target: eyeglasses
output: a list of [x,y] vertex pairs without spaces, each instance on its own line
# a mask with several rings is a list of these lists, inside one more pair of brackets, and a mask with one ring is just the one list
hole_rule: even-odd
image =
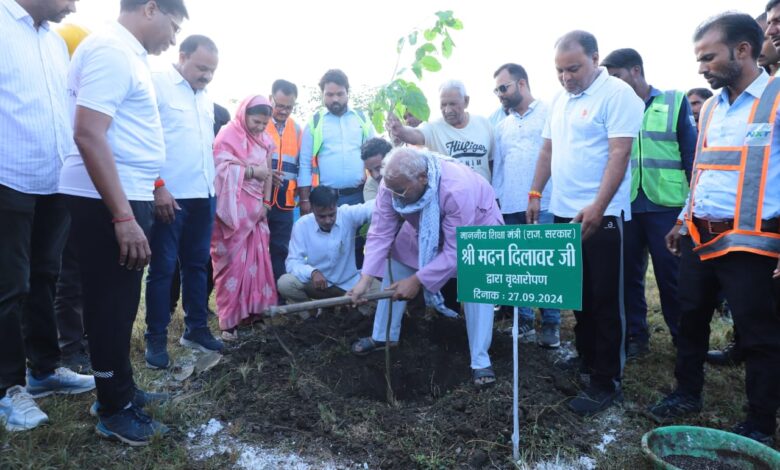
[[510,86],[517,83],[517,82],[513,81],[505,84],[500,85],[493,90],[494,94],[498,95],[506,93]]
[[273,108],[280,111],[292,111],[294,107],[294,105],[285,105],[274,103]]
[[411,186],[409,186],[401,193],[398,192],[394,190],[388,186],[386,186],[386,187],[396,199],[404,199],[409,191],[409,190]]

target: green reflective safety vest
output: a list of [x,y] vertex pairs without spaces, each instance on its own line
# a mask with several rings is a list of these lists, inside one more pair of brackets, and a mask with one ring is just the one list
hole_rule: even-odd
[[[309,130],[312,137],[312,165],[311,169],[312,173],[312,178],[311,187],[319,186],[319,167],[317,157],[322,146],[323,142],[323,117],[327,111],[326,108],[321,108],[314,116],[309,125]],[[365,142],[371,134],[371,123],[362,111],[349,109],[346,111],[354,113],[360,122],[362,133],[362,141]]]
[[680,107],[685,95],[682,91],[667,91],[655,97],[645,112],[643,124],[638,137],[634,140],[631,156],[631,202],[636,199],[640,185],[647,198],[657,205],[671,207],[682,207],[685,203],[689,187],[684,169],[677,138],[677,127]]

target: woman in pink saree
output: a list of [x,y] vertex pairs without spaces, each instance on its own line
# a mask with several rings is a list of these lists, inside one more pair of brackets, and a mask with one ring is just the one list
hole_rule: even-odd
[[217,309],[223,340],[236,340],[238,324],[249,323],[260,316],[266,308],[278,302],[269,251],[269,231],[266,218],[271,189],[271,165],[269,155],[274,145],[271,137],[264,132],[271,115],[271,105],[268,99],[261,96],[253,96],[245,99],[241,104],[234,119],[221,130],[215,140],[214,151],[216,170],[215,186],[217,198],[216,218],[211,244],[211,253],[214,271]]

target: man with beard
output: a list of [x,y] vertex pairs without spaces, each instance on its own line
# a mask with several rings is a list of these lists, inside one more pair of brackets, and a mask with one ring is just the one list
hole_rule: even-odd
[[393,113],[388,114],[387,126],[393,136],[408,144],[424,146],[435,152],[447,155],[468,166],[489,181],[491,181],[491,168],[493,137],[493,128],[485,117],[472,115],[466,111],[469,104],[469,97],[462,82],[451,79],[440,86],[440,107],[443,119],[423,124],[418,129],[403,125]]
[[[774,76],[780,66],[780,54],[773,43],[771,37],[768,33],[768,28],[769,26],[767,20],[768,16],[767,11],[756,17],[756,20],[763,31],[767,32],[765,36],[761,51],[758,58],[758,65],[763,68],[770,76]],[[777,12],[773,15],[778,16],[780,12]]]
[[644,105],[627,83],[609,75],[606,69],[598,67],[599,54],[596,38],[586,31],[573,31],[560,38],[556,45],[555,64],[559,79],[565,90],[551,103],[551,110],[542,134],[543,140],[526,212],[528,223],[539,222],[542,190],[551,177],[553,181],[550,208],[556,223],[580,223],[582,236],[583,280],[582,311],[575,311],[576,322],[575,333],[578,357],[565,365],[575,367],[590,378],[588,387],[569,403],[569,408],[579,415],[592,415],[622,401],[622,377],[625,360],[625,323],[622,270],[623,264],[623,222],[630,219],[630,175],[628,167],[632,144],[641,127]]
[[688,194],[689,179],[692,167],[697,134],[690,107],[683,91],[671,90],[661,91],[648,84],[645,78],[642,58],[636,50],[627,48],[613,51],[601,62],[610,74],[627,82],[646,105],[642,128],[634,142],[631,155],[631,220],[624,224],[624,278],[628,341],[626,348],[627,360],[635,359],[648,353],[650,333],[647,322],[647,306],[645,298],[645,278],[650,254],[659,291],[663,316],[675,344],[680,314],[677,298],[678,259],[665,248],[664,237],[674,225]]
[[213,152],[214,136],[214,106],[205,88],[211,81],[218,65],[218,49],[210,38],[200,35],[191,35],[181,43],[178,63],[161,72],[154,73],[153,77],[159,110],[164,132],[166,157],[154,190],[156,220],[151,230],[150,247],[153,253],[146,281],[146,309],[145,358],[147,366],[153,369],[168,368],[167,335],[171,316],[170,293],[175,271],[179,270],[182,283],[185,331],[179,340],[181,345],[204,352],[221,351],[224,345],[212,335],[208,326],[207,267],[216,203],[214,184],[215,172]]
[[169,429],[144,412],[143,407],[164,396],[143,392],[135,386],[130,358],[130,343],[141,294],[143,271],[151,256],[148,239],[153,219],[154,186],[166,157],[165,139],[153,83],[147,60],[149,54],[158,55],[174,44],[182,22],[188,15],[183,0],[121,0],[119,19],[87,37],[75,52],[68,74],[68,88],[74,119],[74,145],[65,159],[60,178],[60,192],[65,195],[72,218],[82,276],[84,316],[97,391],[97,401],[89,411],[98,417],[96,432],[102,437],[119,440],[132,446],[147,445],[154,434],[165,434]]
[[0,232],[0,421],[7,431],[27,431],[49,420],[32,398],[53,393],[72,394],[85,392],[95,388],[94,378],[59,367],[60,353],[54,311],[55,284],[59,273],[60,259],[68,234],[68,216],[64,200],[57,192],[61,161],[67,151],[72,135],[68,117],[66,80],[68,63],[68,52],[65,41],[50,27],[75,10],[75,0],[0,0],[0,29],[4,36],[4,44],[0,52],[3,67],[0,73],[0,216],[3,226]]
[[[526,224],[526,210],[534,172],[542,143],[541,135],[548,112],[548,105],[535,99],[531,94],[529,80],[526,70],[520,65],[512,63],[501,65],[494,74],[496,85],[494,92],[501,102],[502,108],[509,114],[494,127],[495,137],[492,183],[506,225]],[[524,342],[537,342],[541,347],[556,348],[560,345],[559,327],[560,323],[560,309],[541,309],[542,321],[540,333],[536,334],[534,310],[528,307],[519,307],[519,339]],[[547,183],[541,195],[541,210],[539,216],[539,223],[553,223],[553,216],[548,210],[552,184]]]
[[[312,187],[322,184],[336,190],[339,197],[337,205],[363,203],[363,190],[365,179],[365,174],[360,156],[361,145],[375,134],[370,121],[362,111],[353,109],[348,106],[349,96],[349,82],[344,72],[338,69],[332,69],[325,73],[319,83],[325,107],[320,109],[313,117],[304,130],[300,149],[299,170],[298,178],[300,211],[302,215],[311,213],[311,206],[309,196]],[[356,262],[358,269],[362,264],[365,239],[359,237],[355,245]]]
[[780,81],[772,80],[756,63],[764,39],[759,24],[747,14],[726,13],[700,24],[694,36],[694,49],[701,73],[713,89],[722,89],[721,93],[706,103],[701,114],[702,125],[698,141],[689,200],[680,215],[678,224],[667,236],[667,245],[672,252],[681,256],[678,288],[681,316],[675,371],[677,386],[673,392],[647,411],[657,422],[671,422],[702,409],[703,367],[709,339],[709,325],[721,288],[729,303],[745,361],[745,385],[748,402],[747,419],[733,428],[733,432],[769,445],[773,444],[777,412],[780,402],[780,317],[777,313],[776,293],[780,250],[780,191],[780,122],[777,118]]

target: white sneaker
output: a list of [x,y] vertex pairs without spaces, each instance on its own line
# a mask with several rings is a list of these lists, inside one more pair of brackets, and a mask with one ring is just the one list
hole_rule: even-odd
[[36,398],[47,396],[54,393],[61,394],[77,394],[89,391],[95,389],[95,378],[91,375],[78,374],[69,369],[63,367],[59,367],[50,375],[42,379],[36,379],[28,368],[27,375],[27,384],[26,389],[29,394]]
[[33,398],[23,387],[17,385],[8,389],[5,396],[0,401],[0,420],[4,421],[6,431],[23,431],[32,429],[49,421],[48,416],[38,407]]

